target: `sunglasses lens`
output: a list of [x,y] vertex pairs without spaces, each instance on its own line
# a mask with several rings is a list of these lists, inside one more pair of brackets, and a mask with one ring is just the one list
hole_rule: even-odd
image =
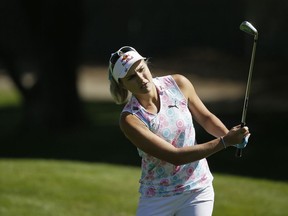
[[113,64],[117,63],[116,62],[119,58],[120,57],[118,53],[115,53],[111,55],[110,62]]
[[136,51],[131,47],[124,47],[119,50],[120,51],[124,53],[125,53],[129,51]]

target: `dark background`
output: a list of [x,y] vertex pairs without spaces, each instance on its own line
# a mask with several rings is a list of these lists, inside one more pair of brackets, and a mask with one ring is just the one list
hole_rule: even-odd
[[[242,158],[238,159],[234,157],[234,149],[230,148],[208,158],[212,171],[274,179],[287,180],[287,156],[288,150],[286,136],[288,115],[287,88],[287,23],[287,0],[278,0],[230,1],[226,0],[210,1],[166,0],[160,1],[117,1],[73,0],[69,1],[49,0],[30,1],[26,0],[0,0],[0,64],[2,73],[10,77],[21,97],[21,106],[0,107],[0,157],[52,158],[117,163],[133,165],[139,165],[140,161],[135,148],[125,139],[118,126],[118,117],[122,107],[109,102],[99,101],[84,101],[80,96],[76,85],[79,74],[78,67],[85,65],[91,66],[106,65],[111,53],[124,45],[134,46],[139,52],[151,57],[153,69],[179,71],[183,74],[194,74],[206,79],[214,78],[235,81],[246,82],[253,40],[251,36],[239,31],[241,21],[248,20],[257,28],[259,35],[247,120],[252,136]],[[240,122],[243,103],[243,98],[213,101],[204,101],[208,108],[222,119],[227,126],[231,127]],[[196,125],[198,142],[204,142],[212,138]],[[24,82],[27,75],[33,78],[33,82]]]

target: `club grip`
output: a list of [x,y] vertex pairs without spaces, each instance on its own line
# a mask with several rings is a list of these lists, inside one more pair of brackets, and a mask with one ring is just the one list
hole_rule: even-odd
[[[243,149],[241,149],[237,148],[235,153],[235,157],[239,158],[242,157]],[[241,124],[241,128],[242,128],[246,125],[245,124],[243,121]]]

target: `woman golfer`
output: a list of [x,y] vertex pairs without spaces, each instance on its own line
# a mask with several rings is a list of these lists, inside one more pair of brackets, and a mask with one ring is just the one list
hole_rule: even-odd
[[[235,126],[229,131],[221,121],[205,107],[195,91],[191,82],[183,76],[178,74],[153,78],[147,65],[146,58],[142,57],[134,48],[126,46],[112,54],[109,63],[110,91],[117,104],[123,104],[129,99],[121,114],[120,121],[120,127],[125,135],[137,148],[142,160],[142,172],[139,191],[141,195],[137,211],[137,216],[205,216],[212,215],[214,199],[214,192],[212,184],[213,178],[205,158],[229,146],[236,146],[243,149],[247,144],[250,134],[247,127]],[[196,121],[210,134],[216,138],[206,143],[197,144],[195,137],[195,131],[192,120]],[[132,94],[130,98],[128,91]]]

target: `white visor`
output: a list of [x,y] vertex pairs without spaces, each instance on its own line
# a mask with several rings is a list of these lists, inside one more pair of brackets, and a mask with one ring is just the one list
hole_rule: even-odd
[[145,58],[140,55],[136,50],[132,50],[125,53],[121,54],[119,58],[116,62],[113,69],[112,74],[112,75],[118,84],[118,79],[120,78],[124,78],[131,67],[134,63]]

